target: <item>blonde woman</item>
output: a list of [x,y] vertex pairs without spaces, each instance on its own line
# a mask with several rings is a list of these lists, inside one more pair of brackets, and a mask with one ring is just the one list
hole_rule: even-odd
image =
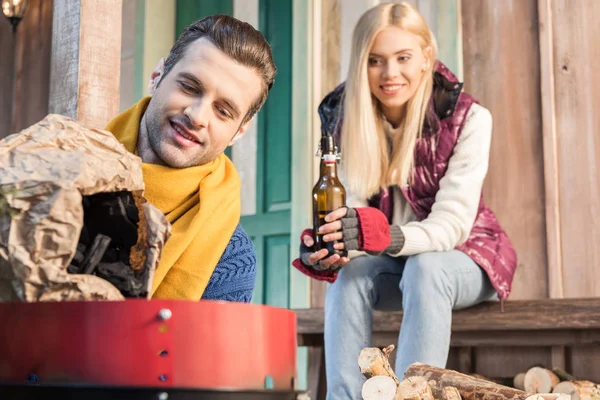
[[412,362],[422,362],[442,367],[446,364],[450,341],[452,310],[468,307],[497,296],[503,301],[508,297],[516,265],[516,254],[507,236],[480,196],[487,171],[493,119],[488,111],[462,90],[462,84],[437,58],[436,42],[424,19],[413,6],[404,3],[378,5],[363,14],[354,30],[349,71],[345,82],[325,97],[319,108],[324,133],[336,136],[342,151],[340,175],[348,193],[347,207],[332,211],[323,230],[325,241],[336,241],[335,248],[349,251],[348,257],[327,256],[327,250],[313,253],[313,233],[309,229],[303,233],[300,255],[293,265],[313,278],[331,282],[326,295],[325,318],[326,369],[329,399],[358,399],[364,381],[357,367],[357,358],[362,348],[371,346],[372,309],[403,310],[402,326],[398,341],[395,371],[400,376]]

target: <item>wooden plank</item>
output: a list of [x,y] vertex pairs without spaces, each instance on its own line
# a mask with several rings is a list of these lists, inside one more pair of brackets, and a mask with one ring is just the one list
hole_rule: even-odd
[[458,371],[464,373],[470,373],[474,372],[473,365],[474,367],[474,354],[472,346],[466,346],[464,347],[459,347],[458,356]]
[[3,54],[0,58],[0,74],[3,78],[0,81],[0,140],[12,133],[12,129],[11,124],[12,120],[13,98],[14,76],[14,67],[15,61],[14,57],[15,43],[15,35],[13,34],[11,25],[4,20],[0,25],[0,54]]
[[341,54],[341,9],[340,0],[321,0],[321,40],[320,57],[321,63],[320,68],[321,74],[320,97],[322,98],[337,86],[341,80],[340,76]]
[[135,59],[136,55],[136,24],[130,22],[136,20],[137,7],[139,2],[138,0],[132,0],[123,2],[122,17],[123,22],[122,27],[121,52],[120,93],[120,101],[119,112],[126,110],[135,102],[134,92],[136,71]]
[[560,198],[558,168],[558,150],[556,125],[554,80],[553,37],[551,0],[538,0],[539,28],[541,94],[542,116],[543,151],[545,186],[546,230],[549,298],[560,298],[564,296],[563,284],[562,255],[560,217]]
[[[500,305],[496,302],[486,302],[470,308],[453,312],[452,328],[453,332],[505,331],[534,330],[600,329],[600,298],[586,298],[584,299],[553,299],[510,301],[506,302],[504,313],[500,309]],[[323,333],[324,312],[322,308],[296,309],[299,334]],[[401,325],[402,311],[387,312],[375,311],[373,319],[373,332],[393,332],[397,334]]]
[[549,366],[550,362],[549,353],[547,348],[539,347],[521,348],[509,347],[499,347],[501,348],[478,349],[476,359],[477,373],[492,378],[510,378],[512,383],[512,378],[518,373],[526,371],[531,367],[535,365],[540,365]]
[[461,362],[461,349],[463,348],[457,347],[451,347],[449,353],[446,365],[446,368],[464,373],[465,371],[461,370],[461,366],[463,365]]
[[[564,330],[533,330],[499,331],[488,331],[454,332],[451,340],[452,346],[470,346],[480,348],[485,348],[502,346],[525,347],[537,347],[541,346],[548,347],[555,346],[555,347],[575,345],[587,345],[600,344],[600,330],[596,329],[590,330],[578,330],[574,329]],[[554,364],[552,360],[552,366],[559,366]]]
[[595,382],[600,382],[600,370],[598,362],[599,356],[597,345],[588,345],[586,346],[574,346],[571,350],[571,362],[569,370],[571,374],[575,376],[579,379],[588,380]]
[[558,136],[558,170],[561,197],[560,208],[563,257],[563,263],[568,263],[568,270],[564,271],[564,293],[565,297],[600,296],[600,252],[597,247],[600,242],[600,169],[600,141],[597,136],[600,129],[600,97],[597,92],[600,87],[600,77],[594,73],[591,66],[600,64],[600,48],[596,42],[600,34],[597,18],[600,13],[600,3],[594,0],[586,0],[576,2],[553,0],[552,14],[562,16],[553,20],[554,36],[554,58],[556,102],[556,120]]
[[[542,117],[543,147],[546,221],[546,232],[548,275],[548,292],[550,298],[560,298],[564,297],[562,254],[559,205],[560,199],[558,169],[558,155],[555,108],[554,76],[553,59],[553,36],[551,0],[538,0],[540,63],[540,70]],[[561,346],[551,347],[552,366],[565,369],[565,348]]]
[[[175,42],[176,22],[176,0],[146,0],[144,10],[145,18],[144,27],[143,72],[144,84],[148,81],[152,72],[155,68],[161,58],[166,58],[171,48]],[[144,95],[149,95],[147,85],[144,85]],[[221,3],[226,3],[222,0]]]
[[[471,359],[480,360],[479,350],[483,348],[516,347],[525,348],[520,351],[525,351],[530,347],[543,347],[548,351],[551,346],[587,346],[600,344],[600,330],[596,329],[590,330],[536,330],[492,331],[459,331],[453,330],[451,341],[451,347],[473,348]],[[319,332],[299,332],[298,339],[299,346],[319,347],[323,345],[323,334]],[[378,332],[373,333],[372,346],[383,347],[397,343],[398,332],[390,331]],[[467,353],[458,354],[458,365],[463,366],[468,365]],[[552,360],[550,352],[548,352],[549,365],[556,366]],[[476,366],[478,361],[472,361]]]
[[49,104],[49,112],[61,114],[77,120],[78,113],[78,97],[79,53],[80,11],[81,5],[80,0],[55,0],[53,10],[52,54],[51,63],[50,97]]
[[[551,364],[553,368],[555,367],[560,368],[564,370],[566,369],[566,345],[560,346],[551,346]],[[571,345],[571,343],[567,343],[567,345]]]
[[121,40],[122,0],[108,0],[100,2],[73,0],[56,0],[54,4],[50,98],[50,112],[63,114],[78,120],[88,127],[103,128],[119,112],[119,96]]
[[16,37],[14,83],[14,98],[11,131],[17,132],[43,119],[48,113],[51,42],[52,35],[53,1],[31,0],[24,18],[19,25]]
[[518,268],[513,284],[511,299],[533,299],[546,297],[548,292],[547,277],[545,210],[543,199],[545,194],[544,183],[543,146],[541,128],[539,50],[537,22],[537,3],[533,1],[505,0],[501,5],[495,0],[463,1],[461,7],[462,15],[465,91],[476,97],[482,105],[491,111],[494,121],[489,169],[484,187],[484,199],[495,213],[514,244],[518,255]]
[[118,113],[119,105],[120,62],[121,40],[122,0],[105,0],[101,2],[83,1],[81,11],[81,24],[79,74],[79,100],[78,119],[91,127],[104,128],[109,121]]
[[309,395],[313,399],[325,399],[326,393],[325,357],[323,347],[310,347],[308,354],[309,361],[308,370],[308,387]]
[[[600,129],[600,97],[598,93],[600,79],[591,68],[600,62],[600,49],[596,42],[600,32],[597,19],[600,14],[600,3],[594,0],[573,2],[562,0],[551,0],[551,14],[557,17],[552,20],[553,36],[553,56],[554,80],[558,162],[557,170],[560,195],[559,209],[563,271],[562,272],[564,297],[589,296],[600,296],[600,268],[600,252],[597,247],[600,240],[600,170],[600,141],[597,134]],[[570,363],[576,372],[600,381],[600,348],[588,347],[583,349],[572,349]]]

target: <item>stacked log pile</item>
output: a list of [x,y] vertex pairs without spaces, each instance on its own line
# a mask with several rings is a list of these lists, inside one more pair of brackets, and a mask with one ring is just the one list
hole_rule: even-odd
[[516,375],[514,381],[514,386],[528,392],[535,393],[545,393],[549,392],[559,395],[561,394],[570,396],[571,400],[595,400],[600,399],[600,385],[590,381],[579,379],[559,368],[547,369],[540,366],[535,366],[522,373]]
[[394,349],[394,344],[382,349],[371,347],[363,349],[358,360],[358,365],[362,373],[367,379],[362,388],[362,400],[540,400],[600,400],[600,386],[592,382],[578,379],[559,369],[550,370],[540,367],[534,367],[514,377],[514,387],[502,385],[479,375],[469,375],[420,363],[414,363],[407,370],[401,380],[398,378],[389,362],[389,355]]

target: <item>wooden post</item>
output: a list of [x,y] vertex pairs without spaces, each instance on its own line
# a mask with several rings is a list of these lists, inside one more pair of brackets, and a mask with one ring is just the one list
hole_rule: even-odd
[[[558,157],[555,104],[552,10],[550,0],[538,0],[539,35],[540,57],[541,102],[545,185],[546,233],[548,264],[548,292],[550,298],[564,298],[563,282],[562,251],[560,220],[560,198],[558,168]],[[551,358],[552,366],[565,368],[565,346],[553,346],[551,350]]]
[[61,114],[76,119],[88,127],[103,129],[110,120],[118,113],[119,103],[122,12],[122,0],[54,0],[49,112]]

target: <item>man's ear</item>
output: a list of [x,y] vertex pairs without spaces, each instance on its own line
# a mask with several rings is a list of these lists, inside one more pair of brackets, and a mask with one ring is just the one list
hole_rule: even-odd
[[148,91],[150,95],[153,95],[158,85],[158,84],[162,78],[164,73],[164,58],[161,58],[158,63],[156,67],[151,74],[148,87]]
[[238,131],[231,141],[229,142],[228,146],[232,145],[236,142],[244,135],[251,124],[254,120],[254,117],[248,121],[240,126],[239,130]]

